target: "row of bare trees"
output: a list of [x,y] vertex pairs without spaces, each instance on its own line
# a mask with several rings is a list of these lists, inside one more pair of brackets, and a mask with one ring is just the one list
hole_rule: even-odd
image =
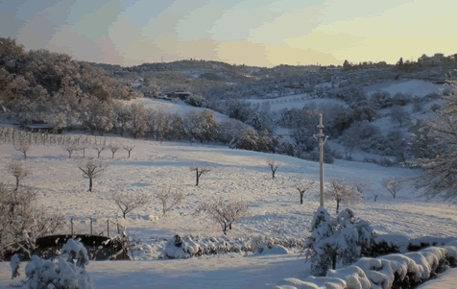
[[70,160],[75,151],[81,151],[83,158],[85,158],[87,149],[91,148],[97,151],[97,158],[100,158],[102,152],[106,150],[111,152],[111,158],[114,158],[116,153],[121,149],[127,150],[127,158],[130,158],[135,145],[129,142],[122,144],[115,142],[110,142],[108,143],[106,138],[102,139],[95,137],[88,136],[84,137],[67,135],[68,136],[45,133],[33,133],[20,131],[7,127],[0,128],[0,143],[7,144],[12,144],[15,150],[23,154],[25,160],[28,154],[33,145],[60,145],[68,154]]

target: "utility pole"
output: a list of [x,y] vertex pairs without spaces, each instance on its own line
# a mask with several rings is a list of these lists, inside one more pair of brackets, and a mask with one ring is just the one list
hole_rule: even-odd
[[323,114],[319,114],[319,125],[316,127],[320,130],[318,135],[314,134],[313,137],[317,140],[319,141],[320,163],[319,169],[320,179],[320,206],[324,208],[324,169],[323,165],[324,153],[324,144],[328,138],[329,137],[324,135],[323,131],[324,127],[323,122]]

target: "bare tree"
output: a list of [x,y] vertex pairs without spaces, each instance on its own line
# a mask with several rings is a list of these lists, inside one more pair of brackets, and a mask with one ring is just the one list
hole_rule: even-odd
[[31,258],[31,253],[36,247],[35,242],[36,238],[55,232],[61,226],[61,219],[56,215],[42,209],[36,207],[36,193],[32,191],[25,191],[20,189],[16,190],[10,189],[5,186],[0,184],[0,218],[0,259],[4,259],[5,254],[13,243],[21,248]]
[[325,193],[326,197],[336,200],[336,214],[340,213],[339,212],[340,204],[343,202],[350,204],[353,204],[360,201],[362,198],[362,194],[352,186],[340,180],[332,180],[330,183],[330,188]]
[[111,143],[109,146],[110,151],[111,149],[112,154],[112,158],[114,158],[115,154],[121,147],[119,144],[115,143]]
[[200,167],[196,165],[192,165],[190,168],[190,171],[195,171],[196,173],[196,186],[200,185],[199,184],[200,177],[204,174],[211,171],[211,169],[207,167]]
[[89,192],[92,192],[93,180],[95,178],[97,178],[102,175],[105,170],[107,169],[107,165],[101,163],[97,163],[93,160],[89,160],[85,165],[80,165],[79,168],[83,173],[83,177],[89,179]]
[[17,161],[13,161],[9,163],[8,168],[10,173],[15,177],[16,183],[16,190],[18,190],[20,183],[20,181],[30,174],[29,173],[29,172],[22,163],[22,162]]
[[13,141],[13,146],[15,150],[22,153],[24,157],[24,159],[27,159],[27,154],[31,147],[31,141],[27,134],[23,133],[19,133],[15,139]]
[[304,194],[312,188],[312,182],[307,182],[307,183],[299,185],[296,185],[296,189],[297,189],[300,195],[300,204],[303,204],[303,200]]
[[105,150],[107,148],[106,145],[102,144],[96,144],[92,147],[97,151],[97,158],[100,158],[101,152]]
[[80,149],[80,144],[79,146],[80,138],[72,140],[71,139],[63,145],[63,149],[68,152],[69,158],[70,160],[74,151],[76,151]]
[[106,139],[105,139],[102,141],[97,141],[97,139],[95,139],[95,143],[92,147],[97,151],[97,158],[100,158],[101,152],[108,148],[106,141]]
[[174,191],[171,191],[171,189],[166,190],[162,189],[164,190],[159,190],[156,194],[156,196],[159,200],[162,206],[162,210],[163,216],[172,208],[176,205],[180,203],[184,198],[184,197],[183,193]]
[[131,156],[131,152],[135,147],[135,145],[133,144],[127,143],[129,144],[125,144],[123,147],[123,149],[125,149],[128,153],[128,158],[129,160]]
[[147,205],[151,200],[151,194],[148,192],[141,192],[129,193],[122,189],[114,192],[112,198],[121,211],[124,219],[126,218],[126,214],[132,211],[137,208]]
[[272,177],[273,180],[275,177],[276,170],[280,167],[280,164],[273,160],[267,160],[267,164],[269,167],[271,171]]
[[405,180],[397,177],[390,177],[392,178],[384,179],[381,181],[381,185],[389,191],[389,192],[395,199],[398,193],[398,192],[404,188]]
[[369,184],[358,181],[357,181],[353,183],[354,189],[358,191],[362,196],[363,199],[363,196],[367,193],[365,192],[369,192],[373,195],[374,199],[374,202],[376,202],[379,195],[373,192]]
[[248,216],[248,210],[249,208],[246,202],[239,200],[240,201],[228,200],[224,200],[220,197],[218,201],[212,202],[205,202],[200,205],[195,212],[194,215],[197,215],[201,213],[206,213],[209,217],[211,219],[220,225],[225,236],[228,229],[232,230],[232,224],[237,221]]

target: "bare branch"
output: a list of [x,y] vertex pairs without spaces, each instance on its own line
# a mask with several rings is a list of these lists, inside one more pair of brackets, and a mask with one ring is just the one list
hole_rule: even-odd
[[267,160],[266,162],[270,169],[272,174],[272,179],[276,178],[275,177],[276,170],[282,165],[273,160]]
[[83,173],[83,177],[89,179],[89,190],[91,193],[92,189],[92,185],[93,179],[98,177],[102,175],[105,170],[107,169],[107,164],[97,163],[93,160],[89,160],[85,165],[80,165],[79,168]]
[[389,191],[389,192],[395,199],[398,193],[398,192],[404,188],[404,184],[405,180],[400,178],[394,177],[390,177],[392,178],[384,179],[381,181],[381,185]]
[[128,153],[128,159],[130,159],[131,153],[131,152],[135,147],[135,145],[133,144],[127,143],[129,144],[125,144],[123,147],[123,149],[125,149]]
[[190,171],[195,171],[196,173],[196,186],[200,185],[199,184],[200,176],[206,173],[211,171],[212,170],[208,167],[200,167],[196,165],[191,165],[190,167]]
[[209,202],[205,202],[200,205],[195,212],[194,215],[197,215],[201,213],[206,213],[209,217],[211,219],[220,225],[224,234],[227,234],[227,229],[232,229],[232,224],[237,221],[248,216],[248,207],[247,203],[243,201],[225,200],[219,197],[218,201],[210,203]]
[[174,192],[169,189],[167,190],[159,190],[156,194],[156,196],[159,200],[162,206],[162,210],[163,216],[172,208],[176,205],[180,203],[184,198],[184,195],[180,192]]
[[148,192],[140,192],[130,193],[123,190],[118,190],[113,193],[112,198],[121,211],[124,219],[126,218],[126,214],[132,211],[137,208],[147,205],[151,200],[151,194]]
[[121,147],[119,144],[115,143],[111,143],[109,146],[110,151],[111,149],[112,154],[112,158],[114,158],[115,154]]
[[18,133],[16,138],[13,141],[13,146],[16,151],[20,152],[24,155],[24,159],[27,159],[27,154],[31,147],[31,141],[29,137],[26,133]]
[[20,181],[30,174],[28,173],[30,173],[22,163],[23,162],[16,161],[14,161],[9,163],[8,168],[9,172],[15,177],[16,181],[16,191],[19,187]]

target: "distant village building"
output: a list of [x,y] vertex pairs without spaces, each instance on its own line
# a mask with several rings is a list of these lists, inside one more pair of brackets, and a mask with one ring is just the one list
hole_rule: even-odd
[[181,91],[174,91],[165,93],[166,98],[178,98],[182,100],[185,100],[191,96],[192,94],[191,92]]
[[443,63],[443,60],[445,57],[443,53],[436,53],[432,56],[428,56],[425,54],[424,54],[418,59],[418,63],[433,65],[438,65]]
[[60,128],[56,128],[54,125],[50,124],[25,124],[27,125],[23,125],[23,127],[26,131],[31,132],[41,132],[58,133],[58,134],[62,133],[62,129]]

